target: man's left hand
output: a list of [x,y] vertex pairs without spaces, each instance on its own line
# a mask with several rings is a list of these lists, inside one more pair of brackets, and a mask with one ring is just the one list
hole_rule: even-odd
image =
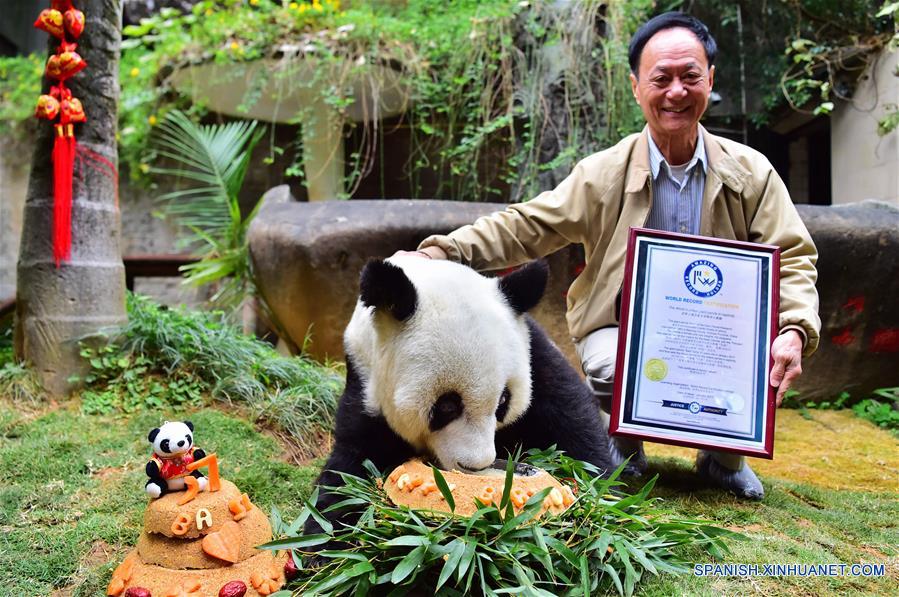
[[776,337],[772,344],[771,353],[774,363],[770,376],[770,385],[778,389],[776,397],[776,403],[777,407],[781,406],[785,394],[792,384],[802,373],[801,362],[803,344],[801,335],[796,330],[789,330]]

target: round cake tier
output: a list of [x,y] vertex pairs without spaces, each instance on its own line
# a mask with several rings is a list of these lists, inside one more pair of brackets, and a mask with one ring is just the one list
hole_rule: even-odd
[[[256,597],[262,595],[268,595],[278,590],[285,582],[283,567],[286,556],[275,557],[274,551],[262,551],[248,559],[228,567],[202,570],[175,570],[142,562],[137,550],[133,550],[125,559],[134,558],[130,576],[125,583],[125,590],[132,587],[139,587],[149,590],[153,597],[165,597],[169,595],[184,595],[210,597],[218,596],[222,586],[234,580],[242,581],[247,587],[246,597]],[[255,574],[257,581],[265,579],[265,584],[259,584],[258,588],[252,583]]]
[[[154,533],[181,540],[195,539],[203,535],[219,530],[222,524],[233,519],[228,505],[233,501],[240,502],[241,493],[237,487],[229,481],[221,479],[221,490],[215,492],[205,491],[198,493],[194,499],[182,506],[177,503],[185,495],[185,491],[176,491],[150,501],[144,513],[144,530],[149,533]],[[200,532],[195,524],[197,512],[202,509],[208,510],[213,522],[212,527],[205,526]],[[187,533],[180,535],[174,533],[172,527],[180,515],[189,521]]]
[[[145,531],[138,539],[137,549],[144,562],[172,569],[209,569],[231,566],[229,562],[208,555],[202,548],[203,540],[199,538],[187,541]],[[260,553],[254,547],[272,540],[272,532],[267,516],[255,507],[237,523],[240,530],[240,543],[237,561],[242,561]]]
[[[436,485],[431,467],[416,459],[407,462],[393,470],[384,485],[384,489],[393,503],[417,509],[451,512],[449,506]],[[473,514],[479,507],[475,501],[501,503],[504,487],[505,471],[497,468],[485,470],[478,474],[469,474],[456,471],[441,471],[451,491],[455,504],[455,513],[466,516]],[[526,465],[519,465],[513,479],[511,497],[515,510],[519,511],[530,497],[548,487],[552,488],[537,516],[548,510],[554,513],[562,513],[575,499],[570,489],[543,470]]]

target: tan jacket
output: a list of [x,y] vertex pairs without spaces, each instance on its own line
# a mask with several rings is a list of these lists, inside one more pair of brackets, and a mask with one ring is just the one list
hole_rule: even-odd
[[[572,284],[567,295],[567,319],[570,333],[577,341],[595,329],[618,324],[616,299],[622,286],[629,228],[646,224],[652,201],[647,128],[641,133],[630,135],[613,147],[583,159],[557,188],[528,201],[484,217],[445,236],[430,236],[418,248],[437,245],[453,259],[479,270],[500,269],[545,256],[574,242],[585,246],[586,267]],[[700,235],[781,246],[779,329],[800,326],[805,333],[804,356],[815,352],[819,339],[818,295],[815,286],[817,249],[791,201],[784,183],[764,156],[749,147],[708,133],[702,126],[708,164],[703,200]]]

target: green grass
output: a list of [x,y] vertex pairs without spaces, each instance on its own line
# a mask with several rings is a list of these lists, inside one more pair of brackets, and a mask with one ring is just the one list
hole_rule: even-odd
[[[897,492],[870,492],[827,489],[804,483],[762,477],[767,497],[760,503],[744,502],[701,483],[689,463],[681,458],[652,459],[652,472],[661,474],[654,495],[662,498],[669,508],[680,516],[706,518],[749,537],[749,541],[731,541],[727,563],[768,564],[840,564],[869,563],[885,564],[886,576],[881,578],[845,577],[697,577],[693,575],[672,575],[649,580],[641,588],[640,594],[657,596],[670,595],[717,595],[751,594],[780,595],[896,595],[899,576],[899,520],[897,516]],[[707,555],[698,550],[692,550],[695,564],[714,563]]]
[[[651,495],[662,499],[656,505],[681,518],[702,518],[749,536],[749,541],[730,541],[726,563],[885,563],[887,578],[761,578],[700,578],[687,573],[642,579],[637,595],[896,595],[899,578],[899,493],[896,479],[899,463],[895,437],[846,411],[815,412],[813,421],[789,411],[778,415],[777,459],[753,464],[763,480],[767,494],[762,503],[745,503],[704,485],[695,476],[685,450],[651,451],[649,473],[661,475]],[[0,596],[47,596],[62,588],[74,597],[102,596],[114,565],[133,547],[140,531],[145,504],[143,468],[150,451],[145,434],[172,413],[164,412],[117,416],[83,415],[74,404],[34,411],[13,407],[7,397],[0,399]],[[195,423],[198,446],[219,455],[223,476],[236,483],[266,512],[275,504],[288,521],[300,514],[302,499],[308,496],[321,460],[303,468],[287,464],[283,447],[266,433],[258,431],[239,414],[207,409],[186,415]],[[703,564],[712,560],[704,551],[687,549],[683,554],[685,561]],[[630,491],[637,491],[645,479],[631,484]]]
[[[71,587],[75,596],[103,595],[113,567],[135,544],[140,531],[146,499],[143,489],[146,479],[143,469],[151,451],[145,435],[165,418],[165,413],[140,414],[130,417],[84,416],[73,408],[56,409],[33,417],[0,401],[0,595],[32,596],[49,595],[56,589]],[[219,455],[223,477],[232,481],[266,512],[275,504],[288,516],[298,515],[300,498],[309,494],[318,466],[296,467],[284,462],[282,449],[275,440],[259,432],[242,419],[209,409],[188,414],[195,425],[198,445]]]
[[[110,343],[101,347],[84,346],[81,355],[89,361],[91,370],[85,379],[87,385],[81,393],[82,409],[86,414],[110,414],[195,406],[211,399],[229,405],[241,405],[253,420],[259,420],[289,436],[298,454],[307,458],[318,454],[321,440],[333,427],[333,418],[343,385],[341,368],[317,363],[306,357],[286,357],[279,354],[269,345],[243,333],[220,312],[207,312],[165,307],[139,295],[128,294],[128,323],[111,333]],[[3,375],[0,369],[0,393],[3,389]]]

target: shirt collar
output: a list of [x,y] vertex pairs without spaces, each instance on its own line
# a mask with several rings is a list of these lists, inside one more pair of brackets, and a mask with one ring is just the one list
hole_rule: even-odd
[[[667,162],[652,138],[651,133],[647,132],[649,147],[650,167],[653,179],[657,178],[660,171],[661,164],[664,163],[670,166]],[[693,157],[687,164],[686,171],[690,171],[698,161],[702,164],[703,172],[707,174],[708,164],[702,132],[697,136],[697,142]]]

